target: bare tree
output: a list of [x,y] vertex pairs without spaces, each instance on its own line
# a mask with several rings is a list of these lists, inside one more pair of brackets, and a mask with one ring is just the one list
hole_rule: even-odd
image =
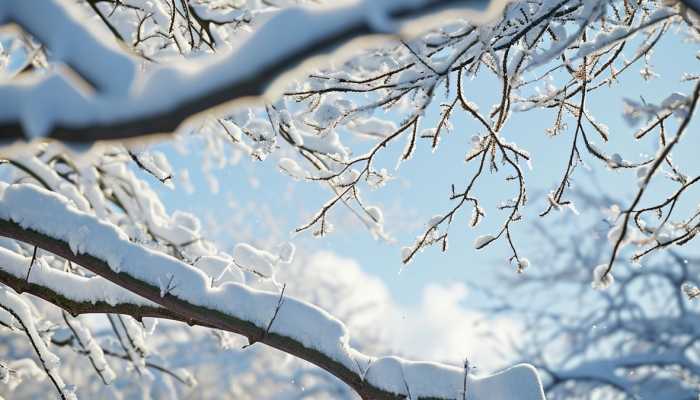
[[[606,291],[590,290],[590,266],[605,259],[604,252],[609,243],[604,239],[611,221],[581,218],[567,228],[553,231],[540,225],[537,230],[541,251],[549,261],[547,271],[532,271],[521,279],[511,279],[510,291],[494,293],[494,309],[527,314],[527,336],[519,350],[522,357],[534,363],[542,373],[545,392],[550,399],[610,399],[653,398],[696,399],[700,390],[698,355],[698,309],[694,299],[698,296],[697,252],[692,249],[670,250],[640,265],[628,263],[620,266],[613,285]],[[578,191],[574,195],[586,216],[598,210],[615,210],[620,202],[604,195]],[[575,238],[561,233],[568,230],[580,232]],[[552,297],[561,299],[552,307]],[[514,295],[527,292],[527,297]],[[513,298],[522,299],[516,303]]]

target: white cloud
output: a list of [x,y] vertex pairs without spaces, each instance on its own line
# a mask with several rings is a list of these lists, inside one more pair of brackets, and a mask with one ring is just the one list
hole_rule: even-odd
[[482,371],[490,371],[504,366],[507,361],[504,356],[508,356],[508,338],[515,335],[518,329],[516,322],[506,318],[489,319],[482,313],[468,307],[469,293],[466,287],[460,283],[445,285],[430,283],[423,289],[420,302],[416,307],[394,306],[384,320],[389,322],[386,327],[392,332],[392,340],[398,351],[412,357],[461,364],[465,357],[469,357],[470,363]]
[[377,277],[363,271],[356,260],[339,256],[329,250],[306,255],[300,254],[296,262],[279,274],[280,279],[289,283],[288,289],[293,295],[310,301],[326,309],[349,326],[352,338],[370,352],[377,351],[396,353],[409,358],[445,362],[461,365],[466,355],[481,373],[504,367],[510,361],[507,356],[511,353],[508,339],[518,334],[518,325],[512,320],[505,318],[491,318],[469,307],[469,292],[465,285],[459,283],[447,284],[428,283],[422,290],[419,304],[412,306],[400,305],[394,300],[385,284]]

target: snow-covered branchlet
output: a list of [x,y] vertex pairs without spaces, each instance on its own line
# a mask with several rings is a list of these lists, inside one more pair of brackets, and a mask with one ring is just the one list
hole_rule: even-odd
[[593,273],[593,279],[590,285],[595,289],[600,290],[604,290],[609,288],[614,282],[614,278],[611,271],[609,269],[609,264],[600,264],[594,268]]

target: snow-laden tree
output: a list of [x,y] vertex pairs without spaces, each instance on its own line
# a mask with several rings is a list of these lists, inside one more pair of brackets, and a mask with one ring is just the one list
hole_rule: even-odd
[[[497,206],[504,218],[500,230],[480,236],[473,245],[479,250],[500,239],[506,242],[518,273],[530,265],[512,232],[527,201],[527,165],[535,156],[513,142],[509,121],[513,111],[552,110],[553,123],[547,134],[573,137],[560,183],[541,206],[543,218],[555,210],[575,209],[567,193],[576,169],[585,159],[615,170],[635,169],[641,180],[633,203],[623,206],[612,230],[608,261],[595,270],[597,287],[612,283],[612,268],[623,245],[637,244],[640,257],[663,248],[692,241],[698,229],[698,214],[671,215],[699,178],[687,175],[671,156],[693,117],[700,86],[689,88],[689,94],[670,93],[659,105],[628,100],[626,112],[632,122],[646,120],[636,139],[659,142],[657,153],[632,161],[593,142],[609,140],[608,129],[587,110],[587,102],[613,84],[621,73],[640,66],[652,78],[651,55],[661,37],[671,32],[697,42],[697,3],[577,0],[479,3],[442,0],[331,2],[325,5],[292,6],[264,1],[7,1],[0,4],[0,21],[10,27],[2,31],[0,132],[4,173],[0,188],[0,275],[4,286],[0,296],[5,327],[25,334],[39,363],[7,364],[7,380],[42,370],[63,398],[74,397],[73,387],[62,377],[53,347],[70,345],[87,358],[105,384],[116,376],[105,355],[125,359],[136,374],[147,376],[168,367],[148,361],[142,339],[157,318],[245,336],[250,344],[263,343],[325,369],[364,398],[542,398],[539,380],[531,366],[519,365],[494,376],[477,378],[469,374],[469,364],[457,367],[369,356],[354,347],[345,325],[322,309],[291,297],[275,277],[279,266],[293,263],[294,245],[284,243],[266,251],[241,242],[230,253],[215,247],[195,216],[168,209],[133,168],[148,172],[165,185],[173,185],[173,172],[166,157],[138,141],[125,141],[176,131],[179,137],[200,136],[207,146],[206,164],[224,165],[235,153],[262,160],[279,150],[278,167],[294,179],[320,184],[331,196],[297,231],[323,236],[333,230],[331,211],[345,206],[379,239],[389,239],[381,209],[363,200],[363,189],[383,187],[392,177],[387,169],[409,161],[419,145],[439,150],[440,139],[452,131],[454,118],[468,118],[476,125],[464,148],[468,175],[463,185],[449,188],[452,207],[428,221],[423,232],[400,252],[405,264],[431,244],[446,250],[452,222],[476,227],[487,213],[474,188],[489,172],[513,192]],[[119,345],[117,353],[100,345],[79,315],[88,313],[105,314]],[[496,101],[486,109],[466,93],[469,79],[497,78]],[[678,184],[666,201],[646,207],[641,201],[653,178],[663,173]],[[644,224],[644,214],[661,213],[661,223]],[[385,167],[384,153],[398,146],[396,157]],[[693,85],[699,76],[691,73],[681,78]],[[332,65],[328,57],[312,58],[333,50]],[[42,300],[40,308],[23,292]],[[174,379],[190,383],[185,375]]]
[[[509,291],[494,293],[494,309],[528,314],[528,339],[520,350],[521,356],[533,362],[542,373],[544,388],[548,399],[619,399],[642,398],[696,399],[700,390],[700,375],[698,303],[700,277],[697,269],[700,262],[696,248],[673,249],[638,264],[626,264],[616,276],[614,284],[606,291],[590,290],[591,266],[604,259],[603,250],[610,244],[604,239],[613,220],[620,201],[599,194],[578,192],[576,198],[589,215],[596,210],[610,211],[609,219],[578,219],[576,224],[553,231],[539,226],[539,236],[543,252],[549,259],[547,271],[533,271],[522,279],[513,280]],[[529,301],[512,302],[514,292],[528,294]],[[574,237],[559,234],[572,229],[582,234]],[[552,297],[563,299],[552,306]]]

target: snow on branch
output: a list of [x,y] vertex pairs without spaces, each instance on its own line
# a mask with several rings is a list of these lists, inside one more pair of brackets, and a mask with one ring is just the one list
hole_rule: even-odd
[[[76,301],[115,304],[122,302],[145,307],[152,317],[162,312],[165,317],[245,335],[251,342],[258,341],[313,363],[335,375],[366,399],[424,398],[463,399],[464,369],[426,362],[412,362],[393,357],[374,359],[350,347],[348,330],[340,321],[313,305],[288,297],[281,301],[279,293],[259,291],[237,283],[226,283],[212,289],[204,273],[172,257],[132,243],[118,227],[78,210],[63,196],[31,185],[14,185],[0,184],[0,235],[32,244],[78,264],[107,280],[141,297],[120,295],[118,300],[110,297],[121,292],[113,286],[102,295],[89,290],[81,292],[70,289],[78,277],[68,277],[52,271],[54,279],[46,280],[48,270],[35,266],[28,280],[36,291],[49,290],[57,293],[56,297],[41,296],[62,307],[60,296]],[[523,364],[489,377],[478,378],[469,376],[467,399],[543,399],[541,384],[534,368]],[[15,288],[20,286],[15,280],[23,275],[16,269],[24,263],[28,268],[27,259],[4,252],[0,253],[2,268],[1,281]],[[145,299],[163,308],[150,306]]]
[[193,60],[143,66],[138,58],[120,47],[106,30],[88,24],[79,7],[66,0],[49,0],[36,3],[19,0],[8,0],[0,3],[0,24],[16,23],[45,46],[59,63],[42,75],[24,74],[9,82],[0,84],[0,98],[7,99],[0,110],[0,140],[30,139],[37,137],[48,137],[71,142],[93,142],[98,140],[121,139],[171,132],[192,116],[236,100],[275,96],[296,74],[288,72],[315,56],[348,43],[355,38],[378,34],[419,32],[445,19],[433,18],[420,24],[401,26],[393,21],[410,19],[447,10],[460,10],[474,21],[486,20],[502,10],[505,1],[469,0],[359,1],[335,2],[330,6],[310,8],[294,7],[277,12],[253,32],[247,39],[235,44],[231,51]]
[[0,290],[0,308],[10,314],[20,328],[24,331],[32,346],[46,374],[56,389],[59,395],[61,400],[77,400],[74,391],[74,387],[66,384],[58,373],[58,367],[60,364],[60,359],[48,349],[35,324],[31,310],[24,300],[7,288],[2,287]]
[[[26,292],[57,305],[73,315],[78,315],[88,313],[114,313],[130,315],[138,319],[145,317],[153,317],[173,319],[178,319],[175,315],[154,303],[132,293],[101,277],[84,277],[50,267],[41,259],[37,258],[28,275],[27,270],[31,262],[31,258],[20,255],[4,248],[0,248],[0,281],[19,293]],[[0,225],[4,228],[5,221],[0,221]]]

